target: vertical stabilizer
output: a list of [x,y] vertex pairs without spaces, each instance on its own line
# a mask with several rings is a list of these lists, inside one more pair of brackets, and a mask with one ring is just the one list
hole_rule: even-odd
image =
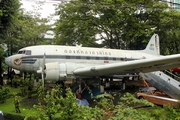
[[154,34],[151,38],[148,44],[144,50],[144,52],[149,53],[147,54],[160,55],[160,51],[159,40],[159,36],[156,34]]

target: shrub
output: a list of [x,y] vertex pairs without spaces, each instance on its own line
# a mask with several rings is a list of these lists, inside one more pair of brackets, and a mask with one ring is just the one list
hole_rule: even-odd
[[5,101],[8,97],[8,95],[10,92],[9,88],[5,87],[2,87],[0,90],[0,103],[4,103]]
[[10,120],[24,120],[24,116],[23,116],[19,114],[5,113],[4,116],[5,119]]

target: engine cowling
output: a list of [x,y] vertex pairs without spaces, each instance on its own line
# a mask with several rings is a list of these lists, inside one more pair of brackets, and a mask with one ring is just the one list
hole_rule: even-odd
[[67,76],[67,68],[65,63],[62,63],[54,62],[52,63],[46,63],[45,66],[45,79],[48,80],[52,80],[56,81],[61,80],[65,80]]

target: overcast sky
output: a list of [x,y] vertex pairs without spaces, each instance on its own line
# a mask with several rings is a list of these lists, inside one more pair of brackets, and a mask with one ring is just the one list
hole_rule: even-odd
[[40,12],[43,18],[49,16],[49,15],[54,13],[55,11],[55,6],[52,5],[55,4],[59,4],[60,2],[60,0],[54,0],[56,1],[50,0],[21,0],[22,5],[23,3],[22,8],[23,8],[27,11],[33,10],[33,7],[31,6],[36,5],[36,2],[39,1],[45,1],[42,7],[42,11],[41,9]]
[[[44,0],[43,1],[45,1],[42,7],[42,11],[41,9],[39,12],[41,15],[41,17],[45,18],[49,16],[50,16],[50,15],[55,13],[55,8],[54,4],[58,4],[61,2],[59,1]],[[21,0],[22,6],[20,6],[26,10],[24,11],[31,11],[33,10],[33,6],[36,6],[36,2],[38,1],[42,1],[43,0]],[[47,38],[51,39],[55,36],[54,35],[52,31],[47,31],[47,35],[46,33],[45,38]],[[53,19],[50,23],[54,23]],[[57,19],[57,17],[54,17],[54,19]],[[52,35],[49,35],[50,34]]]

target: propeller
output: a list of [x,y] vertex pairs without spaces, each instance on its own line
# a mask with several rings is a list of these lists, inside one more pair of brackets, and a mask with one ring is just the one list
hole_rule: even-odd
[[37,70],[37,73],[40,73],[42,77],[42,85],[44,88],[44,81],[45,67],[45,60],[46,56],[44,52],[44,54],[42,63],[42,67],[41,65],[39,70]]

